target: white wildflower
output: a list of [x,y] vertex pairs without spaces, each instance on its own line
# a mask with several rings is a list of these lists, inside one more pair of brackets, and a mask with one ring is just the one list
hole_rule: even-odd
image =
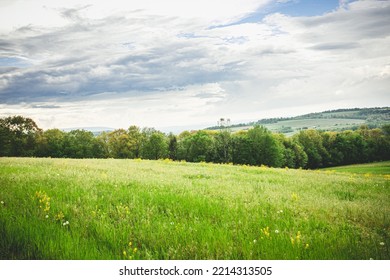
[[258,241],[255,239],[254,238],[253,243],[256,243]]
[[4,204],[4,201],[1,201],[0,203],[3,204]]
[[279,230],[275,230],[275,233],[278,234],[279,232]]
[[45,217],[46,219],[50,217],[48,216],[47,214]]
[[378,243],[382,246],[384,246],[386,244],[383,242]]

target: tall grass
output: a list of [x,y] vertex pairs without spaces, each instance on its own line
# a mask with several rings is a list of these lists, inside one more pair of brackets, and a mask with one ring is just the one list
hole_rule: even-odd
[[322,171],[310,171],[256,167],[161,161],[129,160],[92,160],[9,158],[0,158],[0,259],[371,259],[389,259],[390,203],[390,187],[388,175],[363,175]]

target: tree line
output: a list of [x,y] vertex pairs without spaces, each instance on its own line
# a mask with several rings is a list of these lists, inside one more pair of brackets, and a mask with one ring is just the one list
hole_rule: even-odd
[[152,128],[142,128],[135,126],[131,126],[127,129],[119,129],[109,132],[104,132],[96,136],[91,132],[84,130],[74,130],[67,132],[57,129],[41,130],[32,119],[19,116],[0,118],[0,156],[46,157],[65,158],[138,158],[155,160],[168,158],[174,160],[184,160],[190,162],[205,162],[262,165],[273,167],[306,168],[312,169],[333,166],[386,160],[390,160],[390,125],[386,125],[381,128],[370,129],[365,125],[354,131],[332,132],[315,130],[311,129],[302,131],[290,137],[276,133],[272,133],[264,127],[257,125],[246,131],[232,132],[226,129],[218,131],[203,130],[195,131],[185,131],[177,135],[164,133]]

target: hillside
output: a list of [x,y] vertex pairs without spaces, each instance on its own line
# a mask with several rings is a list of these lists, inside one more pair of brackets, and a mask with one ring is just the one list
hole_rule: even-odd
[[[313,128],[318,130],[331,131],[341,131],[349,129],[353,130],[362,125],[367,125],[370,127],[379,127],[390,122],[390,107],[383,107],[381,108],[366,108],[340,109],[308,114],[286,118],[272,118],[262,119],[254,122],[238,124],[229,126],[230,129],[234,131],[241,130],[246,130],[257,124],[264,126],[273,132],[283,133],[287,135],[291,135],[302,130]],[[220,129],[220,127],[216,126],[207,128],[207,129],[216,130]]]
[[338,172],[347,172],[357,174],[363,174],[366,176],[370,176],[371,174],[375,174],[379,175],[379,174],[389,176],[386,178],[390,178],[390,161],[385,161],[383,162],[378,162],[362,164],[357,164],[340,166],[334,167],[325,168],[322,170],[328,170]]

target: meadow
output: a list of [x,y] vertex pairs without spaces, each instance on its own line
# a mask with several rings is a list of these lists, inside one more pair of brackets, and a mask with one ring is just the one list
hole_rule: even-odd
[[[282,120],[274,123],[266,124],[261,124],[272,132],[283,132],[283,128],[290,128],[291,132],[283,133],[287,136],[291,136],[297,133],[302,130],[308,129],[308,128],[312,129],[314,128],[319,130],[330,131],[339,131],[347,129],[351,129],[353,127],[357,127],[361,125],[365,124],[365,120],[359,119],[332,118],[327,119],[311,118],[306,118],[302,119]],[[233,127],[232,131],[247,130],[254,126]]]
[[387,162],[379,162],[364,164],[355,164],[351,165],[334,167],[326,168],[325,170],[340,172],[354,173],[361,174],[377,174],[390,175],[390,161],[385,161]]
[[300,170],[201,163],[173,162],[169,160],[69,159],[29,158],[0,158],[0,259],[66,259],[70,260],[89,259],[155,259],[159,260],[176,259],[221,259],[279,259],[284,260],[307,259],[390,259],[390,169],[389,162],[381,163],[381,170],[377,172],[339,172],[335,170]]

